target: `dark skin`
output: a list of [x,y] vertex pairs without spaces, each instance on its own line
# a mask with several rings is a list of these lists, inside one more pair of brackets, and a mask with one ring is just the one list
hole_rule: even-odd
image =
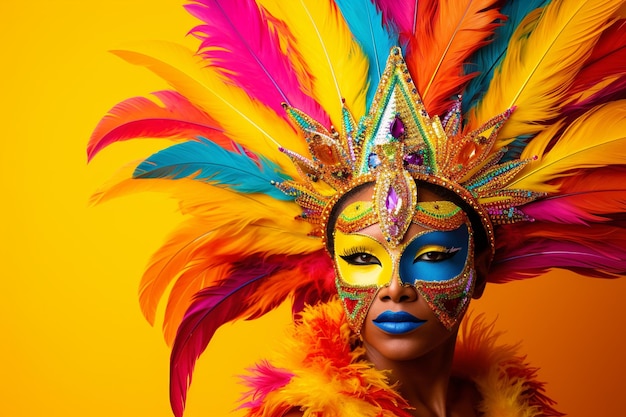
[[[378,369],[390,370],[390,383],[399,383],[399,392],[413,409],[409,412],[416,417],[479,417],[476,408],[482,397],[472,382],[452,376],[452,362],[458,330],[458,324],[449,330],[439,322],[425,300],[421,298],[414,287],[401,285],[399,280],[395,276],[388,285],[380,289],[369,310],[361,331],[366,358]],[[385,310],[404,311],[428,321],[416,332],[401,336],[387,334],[373,324],[372,320]],[[491,253],[485,251],[475,254],[474,265],[479,276],[483,276],[488,268]],[[368,186],[346,198],[345,205],[355,201],[364,201],[371,199],[372,189]],[[379,226],[374,224],[358,232],[368,235],[379,241],[384,242]],[[419,196],[420,201],[436,201],[442,198],[424,189]],[[424,230],[420,225],[412,225],[404,239],[409,239]],[[303,412],[297,409],[292,409],[283,415],[287,417],[304,416]],[[472,297],[479,298],[485,285],[478,285]]]

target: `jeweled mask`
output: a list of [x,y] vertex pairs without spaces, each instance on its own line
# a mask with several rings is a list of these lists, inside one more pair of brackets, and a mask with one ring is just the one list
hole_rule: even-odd
[[[381,288],[390,284],[392,279],[397,279],[401,285],[411,285],[426,302],[435,315],[447,329],[452,328],[465,313],[475,285],[475,276],[473,258],[474,246],[471,226],[465,212],[451,201],[423,201],[416,204],[414,213],[404,213],[411,224],[419,225],[419,232],[405,234],[396,242],[388,239],[375,209],[377,195],[375,191],[373,201],[357,201],[350,204],[337,214],[332,239],[337,290],[347,314],[348,322],[354,331],[359,332],[372,302]],[[377,226],[381,232],[376,233]]]

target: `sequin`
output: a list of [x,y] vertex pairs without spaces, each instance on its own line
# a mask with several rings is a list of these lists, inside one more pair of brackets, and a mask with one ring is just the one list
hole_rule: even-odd
[[[531,220],[519,207],[542,196],[542,194],[507,188],[530,160],[512,160],[501,162],[507,152],[506,148],[493,150],[499,130],[510,116],[512,110],[505,111],[472,132],[464,133],[462,128],[460,96],[443,120],[428,114],[411,78],[399,48],[393,48],[368,112],[357,124],[346,107],[342,108],[342,128],[338,131],[328,129],[304,113],[287,105],[284,106],[287,115],[302,132],[308,145],[310,158],[287,150],[280,150],[292,160],[300,178],[277,183],[277,187],[292,197],[304,209],[301,218],[312,225],[311,235],[326,239],[325,230],[333,207],[349,191],[366,182],[374,182],[378,191],[374,199],[374,207],[384,207],[387,197],[395,193],[399,196],[397,208],[392,216],[390,211],[377,209],[378,219],[390,242],[398,242],[406,231],[407,220],[416,217],[416,203],[410,196],[416,182],[423,181],[443,187],[457,194],[479,217],[494,251],[493,225]],[[430,223],[435,217],[427,216],[417,222]]]

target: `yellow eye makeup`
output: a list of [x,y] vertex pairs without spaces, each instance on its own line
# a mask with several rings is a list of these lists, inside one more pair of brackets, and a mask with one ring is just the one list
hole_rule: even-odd
[[346,234],[337,230],[335,233],[334,246],[335,244],[335,262],[339,278],[345,283],[351,286],[365,287],[382,286],[386,284],[391,280],[394,266],[390,254],[378,241],[371,237],[359,234]]
[[428,253],[449,253],[449,248],[443,246],[437,245],[428,245],[419,249],[417,253],[415,254],[413,262],[415,262],[419,260],[422,256]]

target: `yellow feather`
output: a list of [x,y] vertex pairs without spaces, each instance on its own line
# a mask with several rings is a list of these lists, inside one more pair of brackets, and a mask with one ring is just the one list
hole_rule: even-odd
[[[267,9],[272,15],[286,23],[295,39],[299,54],[293,54],[302,58],[310,74],[316,74],[313,83],[313,95],[330,116],[334,126],[341,127],[342,113],[341,115],[342,99],[357,120],[365,113],[368,62],[359,45],[355,42],[347,25],[334,3],[326,0],[295,0],[291,1],[275,0],[261,0],[257,2]],[[302,76],[302,72],[297,73]]]
[[128,167],[119,174],[126,179],[119,181],[119,177],[96,192],[92,198],[94,204],[130,193],[141,191],[156,191],[166,193],[179,202],[180,211],[189,217],[187,221],[178,227],[158,251],[153,256],[142,278],[140,286],[140,305],[147,320],[153,325],[158,304],[169,286],[176,281],[168,306],[164,326],[167,341],[171,336],[169,326],[178,319],[185,306],[188,293],[207,286],[207,278],[202,272],[203,268],[227,268],[230,261],[255,254],[274,255],[294,255],[311,253],[322,249],[321,239],[310,237],[312,227],[308,222],[294,220],[302,211],[294,202],[277,200],[264,194],[244,194],[188,179],[169,180],[165,179],[129,179]]
[[196,218],[201,225],[196,226],[197,236],[210,231],[215,231],[207,239],[228,239],[228,243],[224,242],[219,248],[214,248],[214,255],[221,255],[263,253],[288,255],[314,252],[322,248],[321,240],[309,236],[313,227],[307,222],[293,220],[301,213],[301,209],[295,202],[278,200],[265,194],[245,194],[189,179],[170,180],[166,179],[126,179],[97,192],[93,201],[98,203],[133,192],[144,191],[156,191],[166,193],[179,202],[180,211],[184,214]]
[[[536,13],[522,23],[513,36],[508,48],[507,54],[499,70],[495,75],[483,100],[472,115],[471,128],[475,128],[485,121],[511,107],[516,106],[515,111],[499,133],[500,142],[496,148],[504,146],[517,136],[537,133],[543,129],[543,125],[535,123],[549,120],[557,116],[566,98],[567,89],[590,53],[598,38],[623,0],[554,0],[540,13]],[[538,16],[539,20],[532,20]]]
[[548,143],[560,126],[559,124],[552,126],[534,138],[522,154],[521,158],[531,158],[538,156],[538,160],[530,163],[521,172],[518,178],[511,183],[507,188],[514,189],[522,189],[543,192],[553,192],[558,190],[558,186],[546,183],[557,178],[575,174],[574,170],[598,167],[616,164],[624,164],[626,160],[626,100],[621,100],[597,107],[579,118],[567,128],[558,142],[544,156],[543,154]]
[[227,83],[217,72],[198,56],[186,48],[173,43],[163,42],[143,42],[131,45],[129,49],[112,51],[117,55],[131,63],[144,66],[168,82],[171,86],[219,121],[228,136],[238,143],[254,152],[259,153],[276,163],[290,176],[295,177],[297,174],[290,160],[277,149],[281,146],[303,155],[308,155],[308,149],[304,141],[285,119],[283,119],[270,109],[250,99],[242,90]]

